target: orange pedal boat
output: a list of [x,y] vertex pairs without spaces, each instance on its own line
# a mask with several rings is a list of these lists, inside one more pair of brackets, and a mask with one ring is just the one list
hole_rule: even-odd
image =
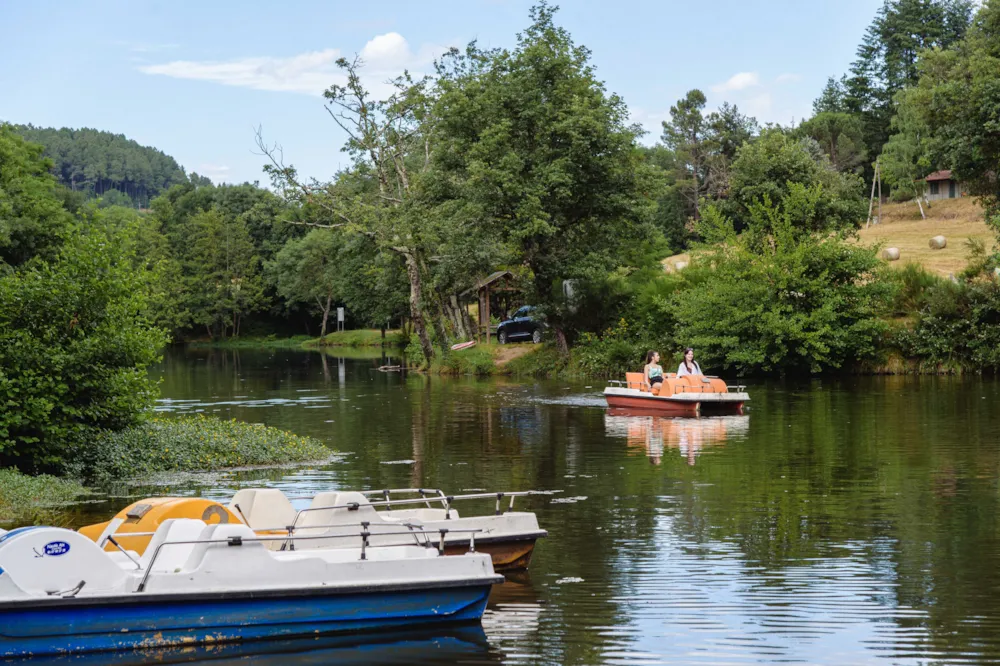
[[687,375],[679,378],[673,373],[665,375],[663,382],[651,385],[647,384],[643,373],[626,373],[626,381],[612,380],[604,392],[609,407],[644,411],[669,416],[697,416],[702,413],[731,414],[742,414],[744,405],[750,399],[743,386],[729,386],[720,378],[701,375]]

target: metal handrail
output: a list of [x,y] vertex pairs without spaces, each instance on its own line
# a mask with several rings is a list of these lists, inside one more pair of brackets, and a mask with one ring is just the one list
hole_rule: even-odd
[[[136,593],[144,592],[154,564],[162,549],[167,546],[207,544],[225,544],[232,547],[241,546],[245,543],[284,540],[288,537],[258,537],[248,538],[240,536],[232,536],[224,539],[207,539],[176,541],[166,541],[157,545],[137,588]],[[366,548],[373,547],[368,544],[369,531],[367,523],[362,523],[363,529],[360,534],[340,535],[322,535],[295,537],[301,540],[341,538],[348,538],[358,536],[362,537],[360,560],[366,560]],[[446,528],[442,528],[437,531],[440,535],[439,554],[443,556],[445,545],[445,535],[450,532],[470,533],[470,552],[475,552],[475,534],[482,531],[481,529],[450,530]],[[421,531],[425,534],[435,534],[435,531]],[[399,532],[398,534],[409,534],[409,532]],[[388,545],[380,547],[393,547]]]

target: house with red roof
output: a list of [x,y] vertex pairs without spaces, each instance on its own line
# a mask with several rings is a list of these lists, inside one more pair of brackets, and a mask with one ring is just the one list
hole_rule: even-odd
[[927,200],[936,200],[961,197],[966,196],[961,183],[954,178],[951,170],[941,170],[930,174],[925,179],[928,185]]

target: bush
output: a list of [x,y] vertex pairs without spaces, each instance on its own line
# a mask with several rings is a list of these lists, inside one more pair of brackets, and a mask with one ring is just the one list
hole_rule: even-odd
[[646,353],[652,348],[652,344],[644,338],[640,332],[632,328],[625,319],[621,319],[615,327],[607,329],[601,336],[587,333],[582,335],[574,351],[574,361],[578,369],[584,374],[590,376],[607,377],[618,376],[627,371],[634,371],[643,366]]
[[41,523],[51,524],[60,520],[58,508],[74,502],[80,496],[87,492],[85,488],[76,482],[47,475],[27,476],[14,469],[0,469],[0,526],[7,527]]
[[156,417],[147,422],[123,430],[104,432],[80,454],[81,473],[101,483],[148,478],[162,472],[186,471],[196,472],[248,466],[268,466],[324,460],[332,453],[321,441],[266,426],[198,415],[193,417],[169,418]]
[[957,284],[943,280],[931,290],[911,336],[908,352],[927,363],[952,369],[969,369],[975,371],[1000,369],[1000,286],[992,279]]
[[765,202],[751,206],[749,227],[738,236],[732,221],[712,207],[706,212],[704,234],[718,244],[707,251],[699,269],[684,271],[692,285],[678,292],[669,304],[670,313],[678,318],[677,340],[698,349],[704,365],[716,365],[745,372],[821,371],[843,367],[849,361],[872,357],[886,325],[879,317],[891,292],[875,249],[850,242],[847,232],[829,233],[811,232],[822,190],[792,185],[788,196],[775,206]]

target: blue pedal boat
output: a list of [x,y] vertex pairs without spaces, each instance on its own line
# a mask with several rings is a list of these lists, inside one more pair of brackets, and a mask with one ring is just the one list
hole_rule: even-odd
[[363,547],[272,551],[265,544],[280,537],[258,535],[245,525],[224,524],[208,525],[198,519],[173,519],[160,524],[142,556],[124,549],[109,553],[80,533],[52,527],[26,527],[0,536],[0,657],[22,657],[314,636],[342,632],[407,629],[413,626],[480,621],[492,586],[504,579],[493,571],[490,555],[471,552],[458,557],[443,557],[437,549],[419,545],[376,547],[367,545],[368,525],[359,528]]

